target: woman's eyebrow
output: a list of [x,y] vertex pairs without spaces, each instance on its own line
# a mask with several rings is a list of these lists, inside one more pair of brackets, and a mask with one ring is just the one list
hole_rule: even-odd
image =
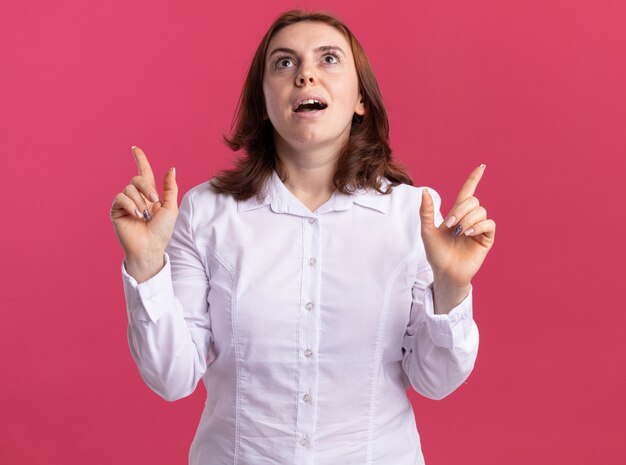
[[[346,53],[339,46],[333,45],[325,45],[317,48],[313,51],[317,52],[338,51],[346,57]],[[296,51],[292,49],[284,47],[280,47],[275,49],[268,55],[268,59],[276,53],[280,52],[292,54],[297,55]]]

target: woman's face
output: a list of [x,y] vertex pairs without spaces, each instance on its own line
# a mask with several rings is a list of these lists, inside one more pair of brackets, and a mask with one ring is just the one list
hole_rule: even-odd
[[283,28],[270,41],[265,62],[263,89],[267,114],[273,125],[277,148],[288,146],[290,151],[307,150],[326,147],[337,152],[349,138],[353,114],[364,115],[365,111],[359,92],[359,84],[351,48],[345,36],[332,26],[320,22],[304,21]]

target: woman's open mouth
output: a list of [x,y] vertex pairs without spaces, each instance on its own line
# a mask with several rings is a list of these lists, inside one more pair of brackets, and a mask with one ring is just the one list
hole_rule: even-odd
[[307,99],[298,103],[298,104],[293,110],[299,117],[310,118],[321,116],[324,112],[328,105],[320,100],[314,99]]
[[326,104],[318,100],[314,99],[307,99],[299,103],[293,111],[296,112],[312,112],[322,110],[328,106]]

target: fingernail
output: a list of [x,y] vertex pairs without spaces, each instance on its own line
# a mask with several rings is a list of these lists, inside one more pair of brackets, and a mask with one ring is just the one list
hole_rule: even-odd
[[170,168],[172,169],[172,172],[175,178],[176,175],[176,168],[174,167]]
[[475,229],[471,228],[467,230],[466,230],[464,234],[467,236],[469,236],[474,230]]
[[486,169],[486,164],[481,164],[480,167],[484,169],[485,167]]
[[159,198],[157,194],[153,192],[152,191],[149,195],[149,199],[153,202],[158,202],[159,200]]
[[143,219],[143,214],[137,209],[135,209],[135,213],[136,215],[139,219]]
[[453,226],[456,221],[456,217],[454,215],[450,217],[446,220],[445,225],[449,228]]
[[462,227],[460,224],[456,226],[452,233],[453,237],[457,237],[462,231]]
[[131,151],[134,152],[134,149],[137,147],[135,146],[131,146]]
[[149,221],[153,218],[152,217],[148,209],[145,209],[143,212],[143,218],[147,221]]

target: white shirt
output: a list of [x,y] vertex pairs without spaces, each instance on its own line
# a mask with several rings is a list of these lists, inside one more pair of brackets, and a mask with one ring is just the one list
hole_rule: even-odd
[[[337,192],[313,213],[286,188],[275,171],[265,189],[264,201],[235,201],[232,196],[212,192],[207,183],[194,187],[183,198],[173,236],[167,248],[165,267],[154,277],[140,285],[122,269],[129,321],[129,346],[145,383],[169,402],[192,394],[201,378],[207,390],[207,401],[190,452],[190,465],[366,465],[412,465],[424,463],[412,407],[405,391],[410,384],[419,394],[438,400],[452,392],[469,376],[477,356],[479,334],[472,316],[471,290],[466,298],[446,315],[433,314],[432,271],[426,259],[420,232],[421,189],[406,185],[396,186],[390,196],[363,190],[350,196]],[[438,226],[442,221],[439,195],[431,188]]]

